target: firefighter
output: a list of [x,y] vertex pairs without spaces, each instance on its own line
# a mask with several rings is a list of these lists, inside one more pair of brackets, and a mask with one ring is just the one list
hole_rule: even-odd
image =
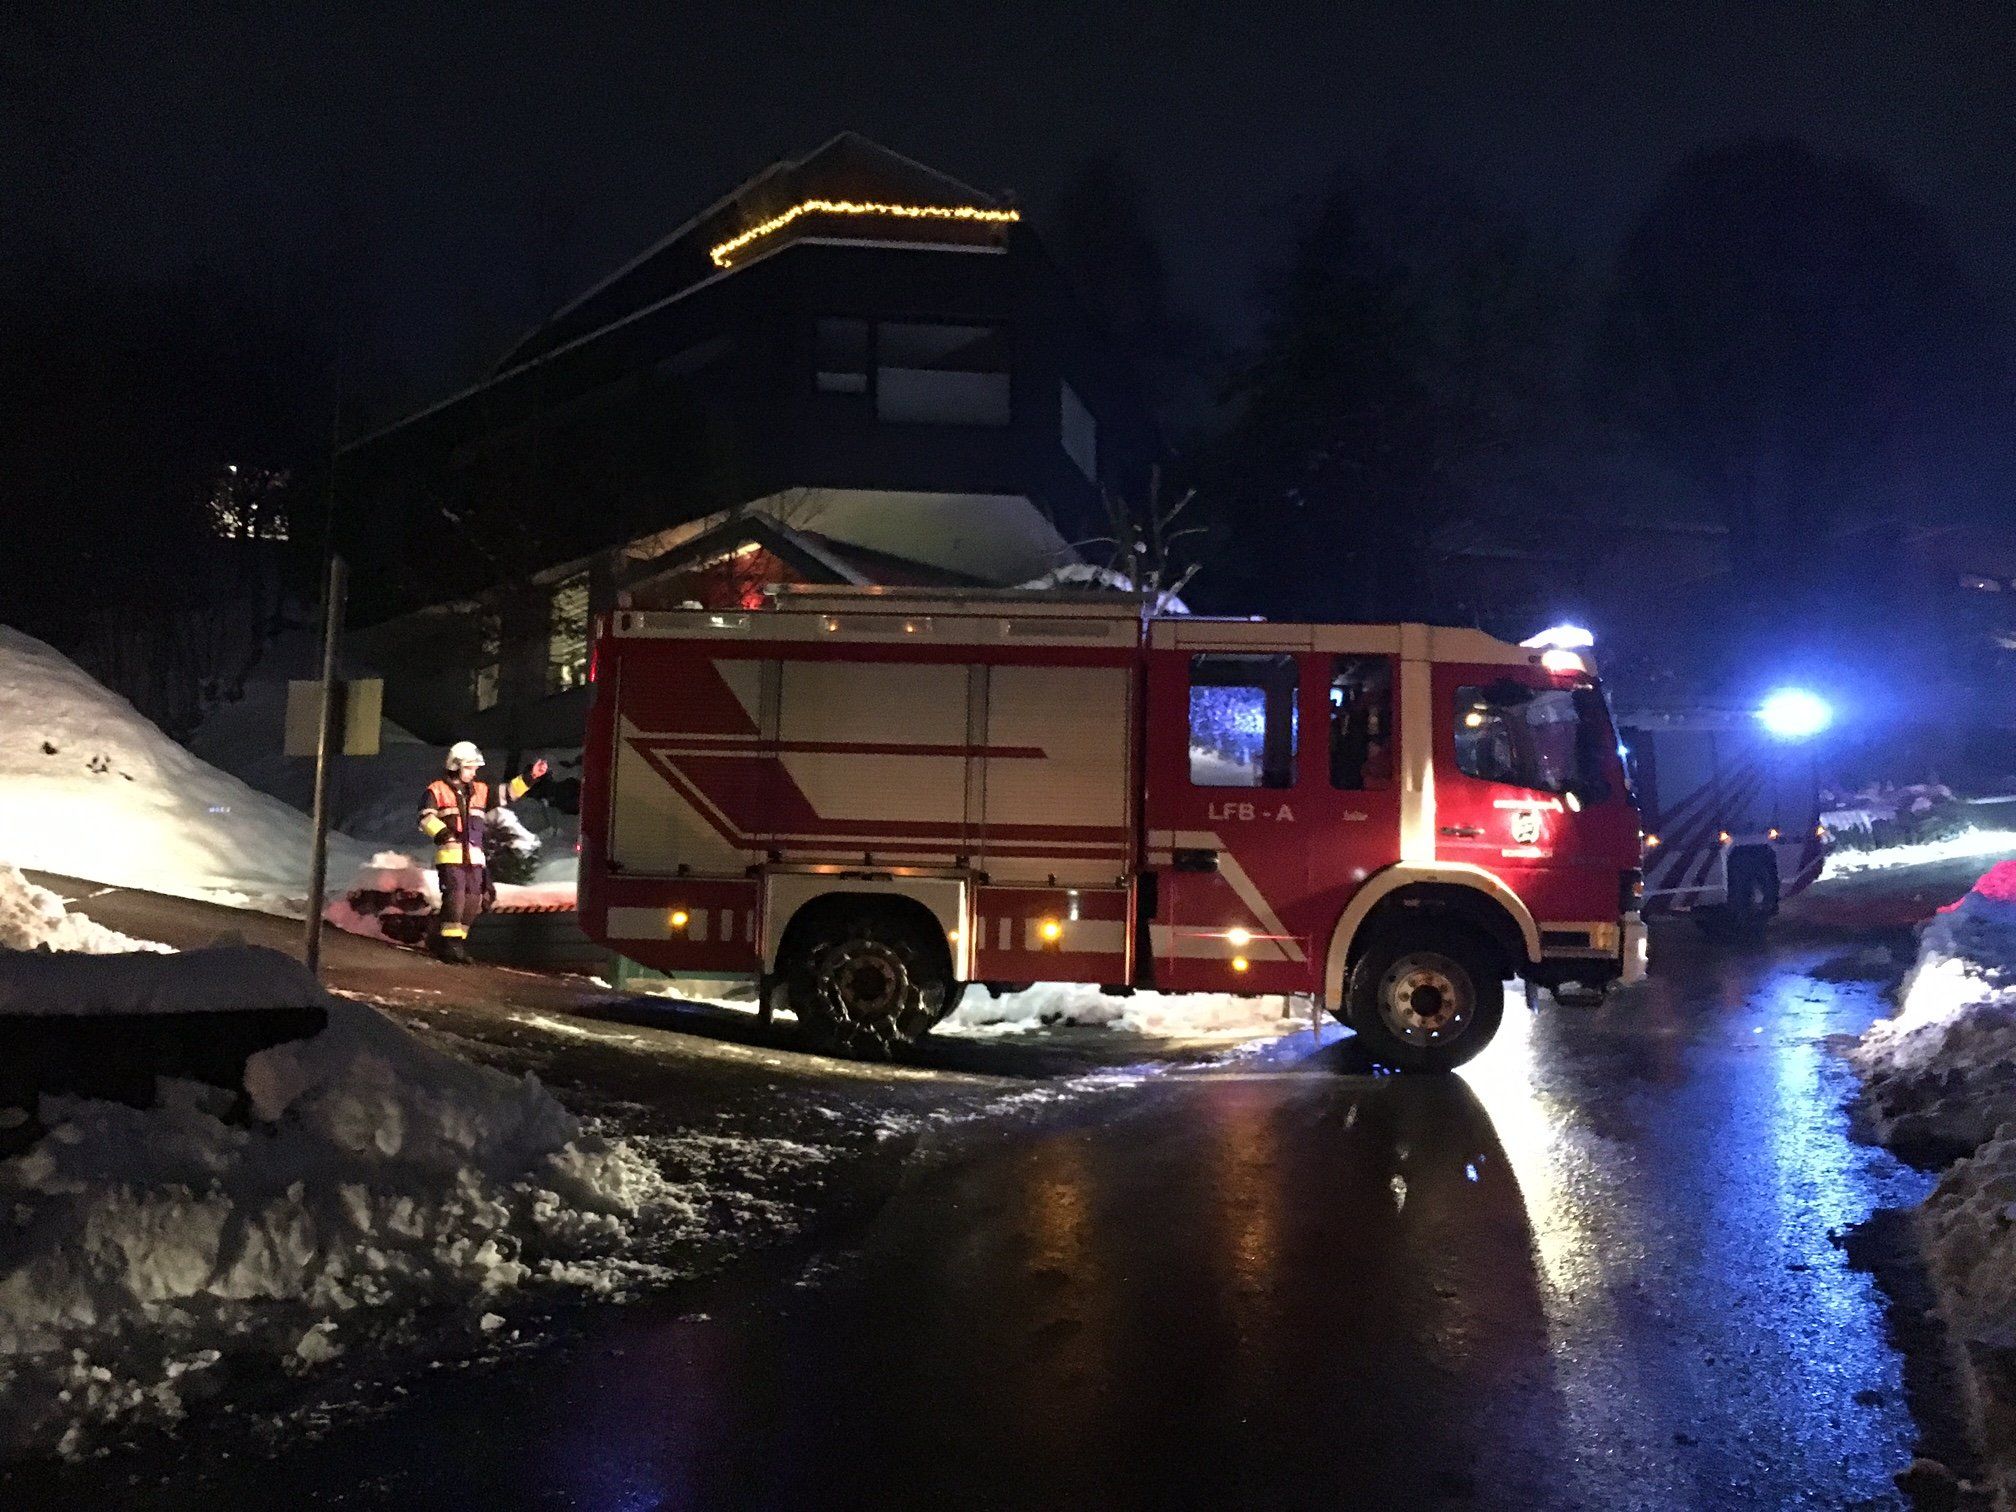
[[434,844],[441,903],[429,948],[444,961],[468,962],[466,941],[470,927],[493,897],[484,848],[487,827],[501,808],[522,798],[549,770],[544,759],[536,760],[525,774],[499,785],[493,798],[489,784],[477,779],[485,758],[473,742],[459,741],[447,753],[444,776],[430,783],[423,796],[418,825]]

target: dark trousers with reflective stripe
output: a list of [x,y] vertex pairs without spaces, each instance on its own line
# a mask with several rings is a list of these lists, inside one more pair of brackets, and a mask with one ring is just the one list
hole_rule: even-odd
[[467,936],[469,928],[484,910],[487,887],[487,867],[445,864],[437,868],[440,890],[439,932],[445,938],[462,938]]

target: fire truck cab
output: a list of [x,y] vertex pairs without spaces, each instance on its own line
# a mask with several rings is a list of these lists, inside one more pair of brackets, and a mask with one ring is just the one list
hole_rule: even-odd
[[584,770],[580,903],[584,928],[615,951],[667,974],[748,976],[784,999],[822,1044],[875,1054],[929,1031],[968,985],[1067,981],[1178,992],[1314,995],[1358,1033],[1379,1063],[1403,1070],[1446,1070],[1477,1054],[1497,1030],[1506,978],[1598,988],[1643,974],[1638,822],[1601,692],[1583,657],[1508,645],[1476,631],[1415,625],[1313,625],[1149,615],[1142,601],[1114,595],[818,589],[788,593],[759,611],[617,611],[596,627],[594,709]]

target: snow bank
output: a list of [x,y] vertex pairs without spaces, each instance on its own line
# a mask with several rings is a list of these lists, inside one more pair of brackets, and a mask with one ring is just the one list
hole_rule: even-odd
[[1974,890],[1932,919],[1923,929],[1917,963],[1902,987],[1898,1014],[1871,1026],[1851,1054],[1863,1077],[1865,1105],[1878,1136],[1886,1143],[1953,1161],[1918,1211],[1918,1232],[1945,1321],[1968,1384],[1975,1427],[2006,1501],[2016,1490],[2016,1269],[2016,862],[2002,862],[1977,881]]
[[1830,852],[1824,864],[1821,881],[1864,872],[2004,854],[2016,850],[2016,831],[1970,829],[1961,834],[1938,840],[1859,850],[1844,849]]
[[110,954],[134,951],[168,952],[170,947],[154,942],[136,939],[103,926],[83,916],[69,913],[61,896],[29,882],[15,866],[0,863],[0,950],[77,952],[89,954]]
[[1922,931],[1918,961],[1901,987],[1898,1013],[1871,1026],[1851,1054],[1864,1082],[1864,1102],[1877,1136],[1885,1143],[1922,1149],[1966,1151],[1989,1139],[2000,1124],[2016,1119],[2016,903],[1977,889],[1931,920]]
[[2016,1351],[2016,1123],[2009,1123],[1968,1158],[1954,1164],[1920,1208],[1920,1228],[1948,1326],[1967,1342],[1996,1351]]
[[1298,1020],[1284,1017],[1284,1000],[1279,997],[1244,997],[1222,994],[1169,994],[1141,990],[1126,996],[1109,996],[1090,984],[1041,984],[996,998],[979,987],[969,988],[960,1004],[935,1032],[984,1036],[1029,1032],[1057,1025],[1096,1026],[1162,1037],[1255,1037],[1298,1027]]
[[[242,989],[205,970],[196,997],[207,1008],[253,999],[263,1006],[320,1004],[330,1017],[322,1035],[253,1055],[243,1085],[246,1121],[234,1119],[233,1094],[189,1083],[164,1083],[155,1108],[46,1096],[37,1110],[44,1137],[0,1168],[0,1449],[82,1453],[96,1427],[118,1418],[174,1421],[199,1376],[261,1362],[305,1370],[409,1322],[422,1303],[458,1303],[471,1321],[502,1293],[538,1282],[613,1291],[637,1271],[620,1253],[669,1200],[657,1164],[626,1143],[593,1137],[530,1076],[518,1080],[434,1049],[372,1008],[326,995],[302,968],[276,953],[242,948],[185,955],[53,959],[66,972],[37,989],[71,991],[70,1005],[130,998],[150,971],[161,999],[183,997],[189,963],[228,958]],[[16,956],[0,961],[0,975],[47,969],[49,957]]]
[[[0,626],[0,853],[15,865],[187,896],[229,893],[274,909],[305,893],[310,836],[308,819],[299,811],[202,762],[58,652],[27,636]],[[331,873],[342,876],[365,858],[365,850],[339,834],[332,837]]]

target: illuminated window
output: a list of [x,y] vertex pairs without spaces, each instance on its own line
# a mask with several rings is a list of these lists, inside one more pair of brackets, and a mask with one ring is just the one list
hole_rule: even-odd
[[1061,441],[1063,449],[1088,480],[1096,484],[1098,480],[1096,421],[1068,382],[1060,383],[1061,403]]
[[1192,658],[1189,697],[1189,773],[1194,786],[1244,788],[1292,788],[1300,722],[1297,713],[1297,661],[1290,655],[1200,654]]
[[875,337],[875,393],[877,417],[885,422],[999,426],[1010,423],[1010,383],[1005,335],[998,327],[895,322],[879,324]]
[[564,692],[586,685],[588,669],[588,645],[589,577],[583,572],[563,580],[554,587],[550,601],[547,686],[550,693]]
[[869,323],[863,319],[827,318],[816,321],[815,343],[816,387],[821,393],[865,395],[869,392],[870,353]]
[[1330,767],[1332,787],[1342,790],[1381,790],[1392,786],[1394,768],[1392,742],[1392,663],[1384,656],[1340,656],[1335,659],[1329,692],[1330,716]]

